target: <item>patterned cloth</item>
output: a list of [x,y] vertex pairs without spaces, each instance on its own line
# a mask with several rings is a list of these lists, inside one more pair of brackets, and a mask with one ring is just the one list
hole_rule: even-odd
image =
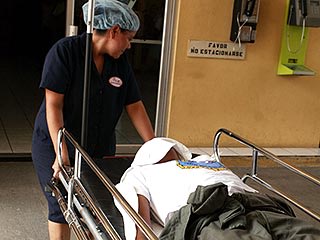
[[226,168],[222,163],[215,161],[203,161],[181,160],[177,160],[177,166],[179,166],[181,168],[203,168],[210,169],[216,171],[226,170]]

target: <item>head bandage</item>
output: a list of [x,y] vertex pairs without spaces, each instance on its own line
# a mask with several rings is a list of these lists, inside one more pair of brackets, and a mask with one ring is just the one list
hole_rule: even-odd
[[[130,31],[136,31],[139,29],[140,23],[139,19],[135,12],[125,4],[119,1],[115,0],[97,0],[95,4],[93,24],[93,28],[101,30],[105,30],[117,25],[122,29]],[[88,2],[82,6],[84,18],[85,23],[88,24]]]
[[173,139],[169,138],[160,137],[156,137],[144,143],[141,147],[136,154],[133,162],[131,166],[140,166],[152,164],[159,162],[168,152],[172,147],[175,149],[183,160],[188,160],[192,158],[192,154],[188,148],[186,146],[179,142]]

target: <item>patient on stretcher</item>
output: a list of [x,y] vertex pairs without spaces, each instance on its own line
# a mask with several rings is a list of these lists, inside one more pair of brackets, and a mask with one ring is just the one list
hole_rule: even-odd
[[[166,138],[155,138],[145,143],[139,150],[131,166],[123,175],[117,187],[131,205],[150,226],[158,226],[158,230],[153,228],[158,234],[161,239],[214,239],[239,239],[320,239],[320,230],[309,224],[294,217],[292,209],[283,201],[260,193],[244,183],[241,179],[230,170],[210,156],[203,155],[192,158],[191,152],[182,144],[172,139]],[[145,239],[141,231],[135,227],[134,222],[116,201],[117,206],[122,214],[124,221],[126,239]],[[158,224],[152,225],[152,221]]]

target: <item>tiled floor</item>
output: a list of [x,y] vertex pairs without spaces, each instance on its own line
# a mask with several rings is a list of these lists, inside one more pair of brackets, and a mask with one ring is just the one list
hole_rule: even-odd
[[40,75],[36,65],[31,63],[26,59],[17,57],[17,58],[8,59],[10,58],[0,60],[0,77],[1,81],[0,94],[0,154],[8,154],[12,153],[19,154],[23,154],[30,153],[31,145],[30,145],[32,133],[34,117],[41,97],[37,87]]

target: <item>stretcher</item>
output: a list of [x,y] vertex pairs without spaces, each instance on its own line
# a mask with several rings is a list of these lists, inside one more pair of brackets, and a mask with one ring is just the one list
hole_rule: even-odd
[[[124,228],[122,216],[118,209],[114,204],[115,200],[126,212],[145,235],[149,239],[158,239],[159,232],[154,232],[135,210],[131,206],[115,186],[119,181],[122,174],[130,165],[135,156],[122,156],[108,157],[101,159],[92,159],[86,152],[75,140],[71,134],[65,129],[60,129],[58,137],[58,158],[61,169],[58,180],[53,179],[48,185],[53,194],[58,201],[65,218],[77,239],[125,239]],[[220,142],[221,135],[232,139],[252,150],[252,160],[251,171],[241,178],[245,182],[249,179],[288,201],[295,206],[314,219],[320,222],[320,215],[306,207],[293,198],[273,186],[265,180],[258,176],[259,164],[259,156],[263,156],[268,159],[317,186],[320,186],[320,180],[312,175],[301,170],[292,165],[281,160],[273,154],[265,149],[260,147],[232,132],[226,129],[219,129],[215,134],[213,142],[213,154],[217,161],[221,161],[219,140]],[[73,167],[64,166],[62,156],[62,147],[64,141],[68,141],[75,149],[75,163]]]

